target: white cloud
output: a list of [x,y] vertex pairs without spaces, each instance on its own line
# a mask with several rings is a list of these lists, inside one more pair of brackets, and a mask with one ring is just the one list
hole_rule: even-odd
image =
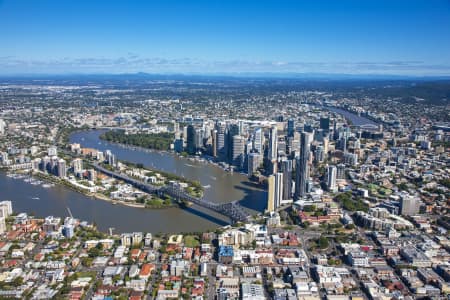
[[44,60],[34,59],[23,59],[11,56],[0,57],[0,69],[3,74],[22,73],[127,73],[138,72],[161,73],[278,73],[328,73],[351,74],[387,74],[410,75],[450,75],[450,66],[446,64],[429,64],[419,61],[399,61],[377,62],[364,61],[360,62],[312,62],[262,61],[233,60],[227,61],[211,61],[193,58],[176,58],[172,59],[153,57],[142,57],[134,53],[129,53],[125,56],[113,58],[102,57],[98,58],[73,58],[65,57],[57,59]]

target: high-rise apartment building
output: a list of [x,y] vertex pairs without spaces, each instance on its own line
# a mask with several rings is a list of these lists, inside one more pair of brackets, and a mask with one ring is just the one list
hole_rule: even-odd
[[268,178],[268,190],[267,211],[272,212],[281,205],[283,188],[283,174],[281,173],[277,173],[274,175],[270,175]]
[[400,214],[403,215],[409,216],[417,214],[419,212],[420,204],[419,200],[415,197],[406,193],[400,196]]
[[65,178],[67,174],[66,165],[66,164],[65,160],[61,159],[59,159],[57,165],[57,176],[61,178]]
[[263,154],[264,136],[262,128],[258,127],[254,132],[253,139],[253,146],[254,150],[261,154]]
[[6,131],[6,124],[4,120],[2,119],[0,119],[0,135],[4,135]]
[[73,160],[72,164],[74,173],[77,174],[77,173],[81,173],[83,169],[83,160],[81,158],[77,158]]
[[235,167],[242,168],[244,160],[245,148],[245,138],[241,136],[237,135],[234,135],[232,139],[232,163]]
[[278,141],[277,128],[276,126],[272,126],[269,133],[268,159],[273,162],[277,160],[278,150]]
[[307,190],[307,182],[309,175],[309,167],[310,145],[312,138],[311,133],[303,132],[301,135],[300,151],[300,155],[296,159],[296,180],[295,199],[299,199],[306,196]]
[[283,191],[282,200],[292,200],[292,181],[293,161],[291,160],[283,160],[281,163],[281,171],[283,174]]
[[336,166],[332,165],[329,165],[327,169],[327,186],[328,190],[332,192],[336,192],[337,190],[337,185],[336,181],[337,177],[337,170]]

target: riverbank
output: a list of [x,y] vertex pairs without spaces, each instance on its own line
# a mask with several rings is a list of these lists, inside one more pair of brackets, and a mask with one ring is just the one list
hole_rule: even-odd
[[[104,194],[96,192],[91,192],[85,189],[79,187],[79,185],[74,185],[69,181],[65,179],[61,179],[51,175],[46,174],[39,172],[31,172],[33,173],[25,172],[9,172],[7,173],[5,169],[1,169],[0,172],[4,172],[5,175],[10,174],[14,174],[26,176],[32,178],[36,178],[51,184],[60,186],[65,187],[73,191],[88,197],[103,201],[108,202],[114,205],[121,205],[129,207],[137,208],[152,209],[165,209],[177,207],[182,207],[172,202],[170,204],[164,204],[157,206],[153,206],[139,203],[135,203],[112,199]],[[17,180],[25,179],[21,177]]]
[[170,207],[163,209],[147,209],[133,207],[128,205],[114,204],[110,201],[106,201],[77,192],[61,184],[56,184],[50,188],[44,188],[42,184],[38,185],[27,184],[23,181],[6,176],[6,172],[0,172],[0,200],[11,200],[15,211],[25,212],[30,215],[42,218],[49,216],[69,216],[67,208],[69,208],[75,218],[96,224],[100,231],[107,233],[110,227],[114,227],[117,233],[141,231],[168,233],[191,232],[189,231],[215,230],[218,226],[222,226],[228,222],[225,218],[223,223],[194,213],[188,210],[175,207]]
[[[183,183],[188,185],[188,192],[191,196],[200,198],[203,197],[204,187],[199,183],[201,182],[189,180],[184,177],[179,176],[175,174],[166,172],[159,170],[151,168],[145,167],[139,163],[135,163],[127,161],[122,161],[120,162],[129,167],[136,168],[140,171],[145,173],[145,176],[161,176],[166,179],[165,183],[166,185],[170,183],[170,181],[175,181],[179,183]],[[131,176],[135,179],[139,180],[142,178]]]
[[362,116],[358,113],[350,110],[344,107],[327,106],[323,106],[319,105],[318,106],[328,110],[335,113],[340,114],[349,122],[349,124],[356,126],[366,126],[368,125],[373,126],[377,126],[382,123],[379,121],[381,120],[377,120],[369,116]]
[[145,148],[157,150],[166,150],[170,149],[170,145],[172,144],[175,137],[174,134],[168,132],[151,134],[145,133],[130,133],[123,129],[119,129],[115,130],[110,130],[103,133],[100,137],[101,140],[105,140],[111,142],[127,145],[139,146]]
[[99,137],[104,131],[109,129],[102,130],[91,130],[74,133],[71,137],[70,143],[78,143],[84,148],[98,149],[100,151],[110,150],[116,156],[117,160],[131,162],[135,164],[140,164],[146,168],[166,173],[173,174],[192,181],[196,181],[200,183],[204,189],[203,194],[203,199],[215,203],[228,203],[234,201],[242,202],[248,208],[255,211],[263,211],[265,208],[265,203],[260,200],[266,198],[267,192],[263,189],[254,185],[245,174],[227,172],[222,168],[215,164],[209,163],[206,159],[202,161],[198,158],[185,158],[172,152],[164,151],[156,151],[112,143],[100,140]]
[[89,194],[85,194],[88,196],[95,198],[95,199],[105,201],[110,203],[114,205],[118,204],[121,205],[129,207],[140,208],[146,208],[145,205],[143,205],[135,203],[130,203],[122,201],[115,200],[110,198],[103,194],[99,193],[93,193]]
[[[147,153],[157,153],[171,155],[178,158],[200,163],[203,163],[208,165],[213,166],[221,170],[232,173],[229,167],[225,167],[219,166],[221,162],[210,156],[205,154],[199,155],[190,155],[185,152],[179,153],[173,150],[167,149],[169,150],[159,150],[148,148],[143,147],[135,145],[123,144],[109,141],[101,139],[101,135],[99,135],[99,139],[109,144],[117,146],[124,149],[128,149],[134,151],[136,150]],[[104,129],[106,128],[101,128],[96,130],[109,131],[114,130],[110,128]],[[81,130],[79,132],[86,132],[89,130]],[[154,169],[159,172],[159,169]]]

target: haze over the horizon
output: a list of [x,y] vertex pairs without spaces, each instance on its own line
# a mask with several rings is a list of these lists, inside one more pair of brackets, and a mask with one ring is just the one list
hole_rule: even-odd
[[174,73],[201,74],[280,73],[383,74],[417,76],[429,76],[450,75],[450,0],[400,0],[396,1],[378,0],[359,1],[355,0],[283,1],[187,1],[179,0],[157,1],[52,1],[0,0],[0,75],[17,74],[126,73],[140,72],[169,74]]

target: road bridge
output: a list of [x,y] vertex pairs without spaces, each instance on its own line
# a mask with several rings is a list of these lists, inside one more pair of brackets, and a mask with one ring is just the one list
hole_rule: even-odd
[[145,192],[153,194],[163,195],[165,194],[170,196],[180,202],[185,201],[190,202],[204,208],[206,208],[221,214],[230,218],[232,222],[243,222],[248,221],[250,214],[236,201],[221,204],[209,202],[202,198],[195,197],[181,189],[171,186],[156,186],[133,178],[125,174],[119,173],[101,166],[98,164],[93,164],[94,169],[116,179],[118,179],[132,185],[136,188]]

